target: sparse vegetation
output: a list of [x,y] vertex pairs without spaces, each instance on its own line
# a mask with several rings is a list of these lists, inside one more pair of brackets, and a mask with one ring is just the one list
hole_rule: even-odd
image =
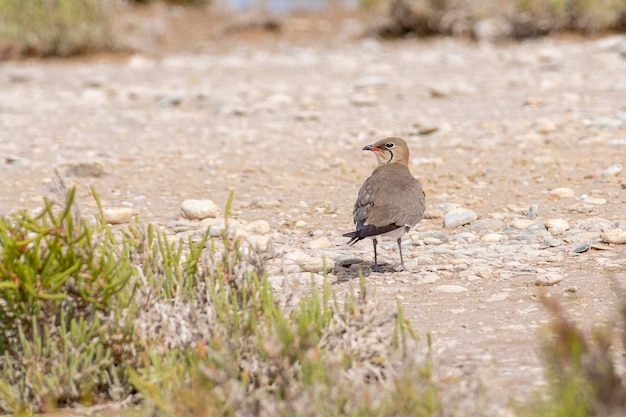
[[410,35],[417,36],[425,36],[438,34],[472,36],[480,37],[485,33],[481,27],[489,26],[489,36],[500,39],[507,38],[525,38],[542,36],[569,31],[585,34],[595,34],[610,31],[623,31],[626,27],[626,3],[620,0],[512,0],[496,2],[467,2],[452,0],[389,0],[390,23],[378,29],[378,35],[385,37],[394,37]]
[[[552,316],[552,321],[549,334],[543,339],[543,348],[548,386],[547,395],[538,394],[532,402],[519,407],[520,416],[565,417],[616,417],[626,415],[626,384],[622,370],[626,363],[624,349],[626,345],[626,300],[622,301],[620,322],[596,327],[590,337],[567,318],[561,306],[553,299],[543,297],[543,303]],[[618,342],[621,335],[622,341]]]
[[115,2],[111,0],[57,0],[53,1],[35,0],[0,0],[0,37],[12,42],[22,55],[50,56],[68,56],[107,49],[115,48],[115,42],[111,27],[111,22]]
[[[455,36],[486,37],[496,39],[537,37],[568,31],[589,34],[626,30],[626,3],[621,0],[509,0],[500,2],[444,0],[364,0],[359,3],[363,8],[382,10],[381,4],[388,4],[390,22],[373,30],[376,35],[385,38],[409,36],[431,36],[441,34]],[[105,50],[114,50],[134,43],[119,33],[120,28],[115,25],[119,18],[121,2],[114,0],[21,0],[0,0],[0,40],[8,41],[19,55],[48,56],[69,56]],[[170,5],[193,6],[210,4],[209,0],[133,0],[129,4],[140,5],[163,1]],[[273,31],[281,24],[274,19],[269,20],[273,23],[265,28]]]
[[115,230],[98,220],[92,224],[77,215],[72,188],[60,208],[48,200],[37,215],[23,211],[0,220],[0,348],[0,412],[33,413],[66,405],[126,399],[133,395],[144,404],[136,413],[154,415],[378,415],[435,416],[440,409],[429,356],[411,354],[415,336],[401,309],[382,310],[368,300],[366,282],[346,300],[338,300],[327,284],[298,299],[296,294],[276,294],[263,271],[264,257],[244,247],[225,231],[220,239],[208,239],[208,232],[184,242],[173,243],[151,227],[143,228],[136,224]]

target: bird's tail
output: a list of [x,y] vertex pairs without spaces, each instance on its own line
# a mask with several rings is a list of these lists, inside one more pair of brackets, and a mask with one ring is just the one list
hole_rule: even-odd
[[345,237],[351,238],[349,239],[351,240],[346,243],[349,245],[351,245],[355,243],[360,239],[357,231],[356,231],[348,233],[342,235]]

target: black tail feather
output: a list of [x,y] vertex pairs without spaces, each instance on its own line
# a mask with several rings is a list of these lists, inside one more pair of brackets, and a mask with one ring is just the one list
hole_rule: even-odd
[[351,238],[349,239],[351,240],[347,242],[348,245],[352,245],[358,241],[362,239],[362,238],[358,236],[358,231],[347,233],[342,235],[345,237]]
[[390,232],[404,226],[399,226],[395,224],[390,224],[390,225],[379,227],[372,225],[364,225],[362,228],[350,233],[343,234],[343,236],[352,239],[346,244],[351,245],[365,238],[379,235]]

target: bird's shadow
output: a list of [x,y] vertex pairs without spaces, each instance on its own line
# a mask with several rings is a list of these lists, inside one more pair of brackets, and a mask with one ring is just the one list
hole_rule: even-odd
[[[369,276],[373,273],[392,273],[397,272],[392,264],[384,263],[379,263],[377,269],[374,268],[374,262],[359,262],[346,267],[336,265],[333,271],[337,279],[332,285],[342,284],[359,278],[361,274],[365,277]],[[354,264],[358,266],[358,268],[354,268]]]

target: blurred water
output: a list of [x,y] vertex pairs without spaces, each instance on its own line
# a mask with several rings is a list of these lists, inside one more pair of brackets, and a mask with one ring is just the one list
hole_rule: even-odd
[[277,12],[289,11],[298,9],[305,10],[318,10],[333,6],[340,6],[348,8],[354,8],[358,6],[358,0],[218,0],[222,3],[238,9],[258,9]]

